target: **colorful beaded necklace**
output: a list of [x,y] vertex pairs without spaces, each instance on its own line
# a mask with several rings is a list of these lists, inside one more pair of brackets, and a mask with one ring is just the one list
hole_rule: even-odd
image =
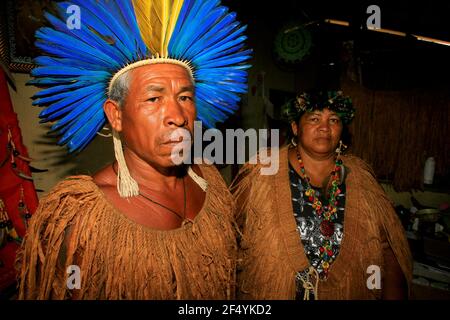
[[306,173],[306,171],[298,149],[296,148],[297,157],[300,167],[301,173],[306,183],[306,189],[304,193],[312,204],[312,208],[321,219],[320,230],[321,234],[326,238],[319,249],[322,262],[323,274],[323,278],[328,277],[328,271],[332,262],[333,253],[330,239],[333,235],[335,231],[335,227],[334,222],[337,217],[337,204],[338,206],[337,196],[342,192],[339,188],[339,179],[340,181],[339,172],[341,171],[342,161],[339,156],[336,157],[334,169],[331,173],[331,187],[329,191],[328,205],[323,205],[319,198],[317,197],[316,192],[311,186],[310,179]]

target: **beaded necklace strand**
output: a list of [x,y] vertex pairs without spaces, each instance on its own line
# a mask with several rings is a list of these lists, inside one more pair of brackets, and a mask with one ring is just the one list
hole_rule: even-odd
[[336,159],[334,168],[331,174],[331,187],[329,191],[328,205],[323,205],[319,198],[317,197],[316,192],[311,186],[310,182],[310,178],[306,173],[306,171],[298,149],[296,147],[297,159],[300,166],[300,170],[306,184],[306,189],[304,193],[312,204],[312,207],[315,212],[322,220],[320,227],[320,232],[326,238],[319,249],[322,262],[323,274],[323,278],[327,278],[330,265],[333,261],[333,253],[330,239],[333,235],[335,231],[335,226],[334,222],[337,217],[337,204],[338,206],[337,196],[342,192],[339,188],[339,179],[340,181],[339,172],[341,171],[342,161],[339,156]]

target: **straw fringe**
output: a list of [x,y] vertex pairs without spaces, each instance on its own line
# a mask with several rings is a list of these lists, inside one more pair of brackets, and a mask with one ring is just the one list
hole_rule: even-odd
[[290,268],[289,264],[282,262],[287,258],[283,254],[288,250],[278,236],[282,223],[276,213],[277,207],[273,194],[269,176],[260,175],[261,164],[253,165],[247,164],[242,167],[239,175],[232,184],[231,189],[237,205],[237,220],[241,227],[240,249],[238,257],[238,289],[237,296],[241,299],[286,299],[283,293],[288,290],[290,296],[295,297],[295,271]]
[[112,129],[113,136],[113,140],[115,156],[118,164],[117,183],[117,188],[118,192],[121,197],[131,197],[139,195],[139,188],[138,183],[134,180],[129,171],[126,163],[124,155],[123,148],[120,136],[118,132]]
[[[66,289],[65,270],[60,265],[78,264],[81,271],[81,288],[76,294],[76,299],[233,299],[235,290],[236,243],[233,222],[233,200],[220,175],[214,167],[202,166],[202,171],[209,184],[204,208],[193,222],[189,222],[178,229],[167,231],[153,230],[136,224],[115,210],[106,200],[101,192],[89,176],[72,177],[62,182],[42,201],[38,210],[32,219],[30,227],[18,256],[19,285],[19,299],[67,299],[71,297],[71,291]],[[64,248],[65,232],[70,228],[70,239],[64,263],[57,263]]]

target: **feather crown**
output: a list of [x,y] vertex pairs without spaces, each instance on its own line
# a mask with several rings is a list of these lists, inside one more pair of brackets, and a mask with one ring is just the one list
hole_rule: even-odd
[[[86,147],[104,125],[106,120],[103,109],[111,84],[126,71],[142,65],[156,63],[174,63],[183,65],[190,73],[195,83],[197,112],[198,118],[208,127],[213,127],[237,110],[241,94],[247,91],[248,61],[251,57],[251,50],[245,48],[245,27],[236,20],[236,14],[220,4],[220,0],[73,0],[69,2],[57,2],[56,7],[58,14],[44,13],[52,27],[42,27],[36,33],[36,45],[45,54],[34,59],[37,66],[30,74],[35,78],[28,83],[45,88],[34,96],[33,105],[46,107],[40,114],[41,122],[53,122],[52,131],[57,131],[61,136],[58,144],[67,146],[70,152],[79,151]],[[69,28],[66,23],[68,8],[74,5],[80,8],[80,29]]]

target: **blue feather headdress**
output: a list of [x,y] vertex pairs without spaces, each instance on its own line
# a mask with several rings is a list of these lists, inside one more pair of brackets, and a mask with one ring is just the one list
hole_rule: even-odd
[[[46,54],[35,59],[37,66],[32,72],[33,79],[29,83],[45,88],[35,95],[33,105],[47,107],[40,114],[41,122],[54,122],[52,129],[61,135],[59,145],[66,144],[70,152],[82,150],[91,141],[106,122],[103,107],[112,83],[124,72],[144,64],[159,63],[177,63],[189,70],[196,86],[196,102],[198,118],[208,127],[214,127],[217,122],[222,122],[237,109],[241,94],[246,92],[247,72],[251,50],[245,50],[245,27],[236,22],[236,14],[221,6],[219,0],[73,0],[56,4],[58,14],[44,13],[52,27],[42,27],[36,33],[36,46]],[[67,22],[69,6],[78,5],[81,21],[80,28],[69,28]]]

